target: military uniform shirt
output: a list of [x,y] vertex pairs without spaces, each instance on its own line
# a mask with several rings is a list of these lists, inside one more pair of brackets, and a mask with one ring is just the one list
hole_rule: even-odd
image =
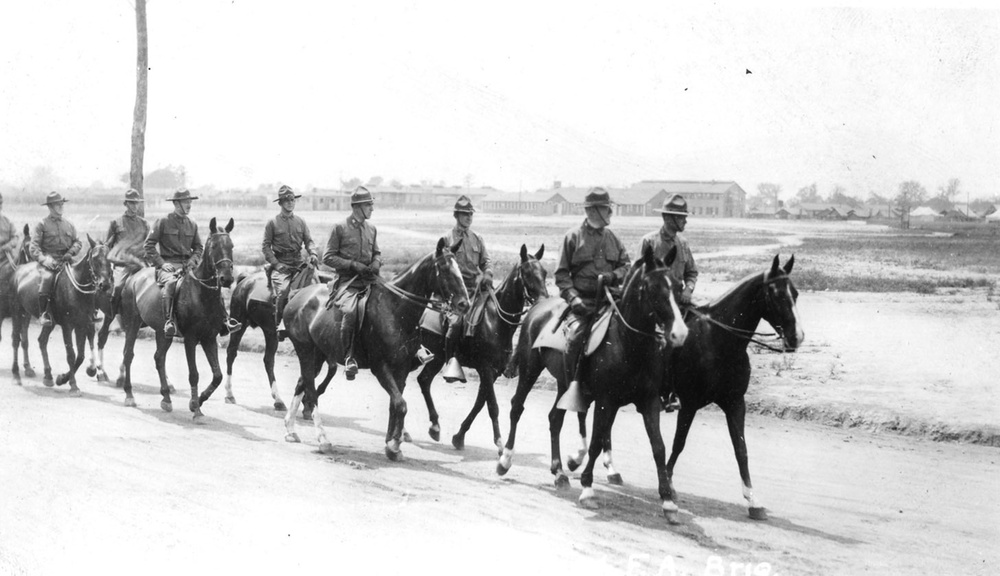
[[19,233],[13,224],[7,217],[0,215],[0,263],[7,259],[8,255],[13,261],[14,252],[21,238]]
[[639,254],[643,254],[647,246],[652,247],[654,256],[663,260],[671,248],[677,245],[677,254],[674,261],[670,267],[670,277],[672,282],[679,283],[685,288],[693,290],[698,278],[698,271],[686,238],[678,233],[672,238],[664,226],[658,231],[649,233],[643,237]]
[[262,251],[266,261],[273,266],[280,264],[296,267],[302,264],[301,250],[304,245],[309,255],[316,255],[315,245],[306,222],[300,217],[293,214],[287,215],[282,212],[269,221],[265,227],[262,245]]
[[[368,266],[377,260],[381,267],[380,252],[377,241],[377,229],[367,221],[360,222],[350,215],[345,222],[336,224],[329,239],[323,262],[338,272],[338,278],[334,288],[338,288],[343,281],[354,276],[357,272],[353,270],[353,262]],[[351,284],[351,288],[359,290],[370,284],[372,280],[364,280],[359,277]]]
[[105,242],[109,249],[109,257],[118,260],[124,260],[121,255],[125,254],[141,260],[145,255],[144,243],[149,234],[150,228],[148,222],[142,217],[126,213],[110,223]]
[[622,244],[615,234],[607,227],[600,229],[594,228],[585,220],[580,227],[569,231],[564,238],[559,265],[555,273],[555,282],[563,298],[569,303],[576,295],[589,300],[597,297],[597,278],[601,274],[614,276],[614,284],[620,285],[628,270],[630,259]]
[[[166,261],[172,264],[187,264],[190,258],[192,265],[197,265],[202,257],[203,247],[198,231],[197,224],[188,217],[179,215],[175,212],[157,220],[151,230],[145,242],[145,251],[147,260],[159,269]],[[159,244],[159,252],[156,251]]]
[[35,226],[33,235],[30,242],[29,251],[32,258],[39,263],[46,256],[57,258],[65,255],[74,256],[81,250],[82,244],[79,240],[74,226],[66,219],[51,214],[42,220]]
[[460,228],[456,225],[444,239],[450,246],[462,239],[462,244],[455,256],[463,277],[463,281],[470,295],[474,293],[479,275],[491,269],[491,261],[482,238],[479,234],[471,230]]

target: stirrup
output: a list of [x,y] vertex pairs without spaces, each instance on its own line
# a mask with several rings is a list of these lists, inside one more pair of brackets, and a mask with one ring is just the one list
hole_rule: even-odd
[[661,402],[664,412],[669,413],[680,410],[681,408],[681,404],[678,397],[673,392],[666,398],[660,398]]
[[557,408],[565,411],[569,411],[583,413],[587,412],[587,404],[584,399],[578,380],[571,381],[567,390],[560,397],[556,405]]
[[358,365],[353,357],[349,357],[345,362],[345,375],[346,379],[350,381],[354,380],[358,372]]
[[242,328],[242,324],[231,317],[227,319],[225,327],[219,332],[226,332],[221,334],[222,336],[226,336],[233,333],[238,331]]
[[169,338],[173,338],[176,334],[176,327],[174,322],[170,320],[167,320],[164,325],[164,332],[165,336]]
[[423,345],[416,351],[416,356],[421,365],[424,365],[431,361],[435,357],[433,353],[424,346]]
[[45,310],[40,316],[40,324],[44,327],[54,326],[54,322],[49,312]]
[[446,382],[451,383],[457,381],[464,383],[468,382],[467,381],[462,367],[456,356],[452,356],[448,361],[442,375],[443,378]]

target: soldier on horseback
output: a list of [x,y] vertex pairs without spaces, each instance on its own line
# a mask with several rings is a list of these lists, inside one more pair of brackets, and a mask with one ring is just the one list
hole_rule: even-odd
[[2,194],[0,194],[0,268],[5,261],[15,268],[15,252],[21,240],[20,234],[10,220],[2,214],[3,202]]
[[444,380],[450,382],[458,381],[465,382],[464,371],[455,356],[455,350],[463,334],[463,327],[466,336],[470,336],[483,312],[485,303],[493,286],[493,272],[490,259],[482,236],[471,230],[471,226],[475,209],[468,197],[462,195],[458,199],[452,212],[457,225],[443,238],[450,247],[462,240],[461,248],[455,254],[472,305],[467,315],[469,319],[457,314],[447,314],[448,325],[445,338],[444,357],[446,364],[443,375]]
[[351,196],[352,214],[343,222],[336,224],[329,239],[323,262],[337,271],[337,276],[330,284],[330,299],[341,307],[341,340],[344,344],[345,377],[352,381],[358,372],[358,365],[353,355],[354,341],[356,336],[358,300],[379,275],[381,264],[376,228],[369,221],[373,211],[373,196],[364,186],[358,186]]
[[[664,259],[671,248],[677,246],[677,255],[670,268],[670,279],[675,285],[684,287],[677,302],[683,310],[691,306],[693,293],[698,277],[698,271],[687,240],[681,233],[685,230],[688,213],[687,203],[682,196],[675,194],[664,202],[663,209],[656,209],[662,216],[663,224],[658,231],[649,233],[643,237],[640,248],[641,254],[647,246],[652,248],[657,258]],[[669,391],[664,394],[664,411],[671,412],[680,409],[680,402],[673,390],[672,382],[668,382]]]
[[57,271],[65,264],[71,262],[73,258],[82,248],[82,244],[72,223],[62,217],[66,200],[57,192],[53,191],[48,194],[43,205],[48,207],[49,215],[36,224],[30,243],[29,252],[32,258],[39,263],[40,281],[39,296],[39,306],[42,311],[40,318],[42,326],[53,326],[53,321],[50,310],[52,290]]
[[[164,332],[168,339],[176,335],[176,320],[173,308],[177,282],[186,273],[197,267],[201,260],[204,248],[198,232],[197,224],[188,217],[192,204],[198,197],[192,196],[189,190],[182,188],[175,191],[170,200],[174,205],[174,211],[165,217],[157,220],[153,226],[144,244],[146,259],[156,267],[156,280],[161,289],[161,303],[165,320]],[[223,327],[219,332],[226,333],[238,330],[241,326],[226,314]]]
[[262,243],[262,252],[270,267],[270,276],[278,339],[283,340],[287,334],[283,324],[282,313],[287,300],[289,283],[294,275],[303,265],[302,250],[304,246],[309,258],[309,264],[315,268],[320,262],[308,226],[304,220],[293,213],[298,196],[288,185],[282,185],[274,202],[278,203],[282,211],[266,224]]
[[144,266],[145,253],[144,244],[150,230],[149,224],[139,213],[139,204],[144,201],[137,190],[130,189],[126,192],[124,201],[125,213],[110,223],[105,242],[109,249],[109,260],[115,262],[113,273],[114,290],[111,302],[111,317],[117,315],[120,306],[121,292],[127,277],[136,272]]
[[559,264],[555,274],[555,282],[563,299],[569,304],[571,317],[567,321],[579,321],[580,328],[568,344],[565,356],[566,379],[570,382],[567,392],[560,399],[558,408],[581,412],[586,410],[586,384],[577,377],[583,357],[583,347],[589,335],[590,326],[603,295],[599,293],[600,285],[616,288],[620,286],[630,266],[630,259],[618,237],[608,227],[614,206],[606,189],[598,187],[591,189],[585,197],[585,206],[586,219],[580,226],[567,232],[564,238]]

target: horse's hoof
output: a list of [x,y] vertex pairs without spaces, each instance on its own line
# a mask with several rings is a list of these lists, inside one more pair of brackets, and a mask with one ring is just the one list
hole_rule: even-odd
[[127,407],[137,407],[136,403],[134,399],[135,398],[126,398],[124,402],[124,406]]
[[407,443],[412,443],[412,438],[410,434],[406,431],[404,431],[402,435],[402,442]]
[[510,467],[506,467],[500,462],[498,462],[496,466],[496,472],[499,476],[503,476],[509,471]]
[[51,376],[43,378],[43,384],[47,387],[53,387],[54,385],[54,381]]
[[88,377],[92,377],[96,376],[97,372],[96,368],[91,367],[87,367],[89,368],[86,368],[86,373]]
[[203,403],[199,399],[193,398],[189,400],[189,410],[193,413],[200,413],[200,407]]
[[585,457],[576,458],[571,456],[567,460],[567,468],[572,472],[576,471],[583,463],[585,459]]
[[306,420],[311,420],[313,415],[313,411],[310,409],[306,409],[304,408],[302,412],[302,418]]
[[106,373],[102,371],[98,373],[97,377],[97,381],[101,383],[107,383],[110,381]]
[[192,418],[193,420],[197,422],[204,418],[204,414],[199,410],[194,411]]
[[319,451],[324,454],[328,454],[329,455],[334,453],[333,445],[329,442],[322,442],[319,446]]
[[230,395],[225,397],[225,403],[228,404],[236,404],[236,400],[235,397]]
[[284,403],[280,401],[276,401],[275,403],[274,401],[274,410],[277,412],[286,412],[287,408],[285,404]]
[[589,509],[596,509],[600,507],[594,490],[592,487],[585,487],[583,490],[578,500],[579,506]]
[[164,400],[163,402],[162,400],[160,405],[162,410],[166,412],[172,412],[172,403]]
[[768,520],[768,515],[764,507],[749,507],[749,517],[754,520],[763,521]]
[[123,388],[125,384],[125,380],[124,377],[120,377],[116,379],[115,386],[118,388]]
[[35,371],[31,368],[29,367],[25,367],[24,370],[24,376],[30,378],[34,378],[36,375]]
[[663,510],[663,514],[668,523],[672,525],[680,525],[681,523],[679,517],[679,511],[675,510],[669,511],[667,510]]
[[385,453],[387,457],[391,461],[398,461],[401,457],[401,451],[397,449],[398,450],[392,450],[389,446],[385,446]]
[[69,376],[64,374],[63,374],[58,377],[57,377],[55,382],[57,386],[61,386],[67,384],[70,380]]
[[455,449],[459,450],[463,450],[465,446],[464,441],[464,436],[458,434],[454,434],[452,438],[452,443]]
[[623,479],[620,473],[614,473],[607,476],[608,483],[612,485],[619,485],[617,486],[623,485]]
[[22,382],[20,378],[13,378],[12,381],[13,384],[17,386],[23,386]]
[[570,481],[567,475],[563,473],[557,473],[554,482],[554,486],[559,490],[564,490],[570,488]]
[[428,432],[430,436],[435,442],[440,441],[440,435],[441,429],[438,424],[434,424],[430,427]]
[[292,432],[285,435],[285,441],[291,443],[299,443],[301,442],[300,438],[297,433]]
[[82,393],[78,388],[74,388],[69,391],[68,395],[72,397],[82,397]]

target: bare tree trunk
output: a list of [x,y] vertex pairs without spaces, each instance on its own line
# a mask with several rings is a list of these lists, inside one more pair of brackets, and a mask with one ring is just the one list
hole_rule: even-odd
[[[144,198],[143,183],[143,168],[145,141],[147,98],[148,82],[147,78],[148,70],[148,44],[146,18],[146,0],[135,0],[137,40],[136,98],[135,102],[131,146],[130,187],[138,191],[140,196]],[[139,203],[139,209],[140,215],[144,215],[144,203]]]

